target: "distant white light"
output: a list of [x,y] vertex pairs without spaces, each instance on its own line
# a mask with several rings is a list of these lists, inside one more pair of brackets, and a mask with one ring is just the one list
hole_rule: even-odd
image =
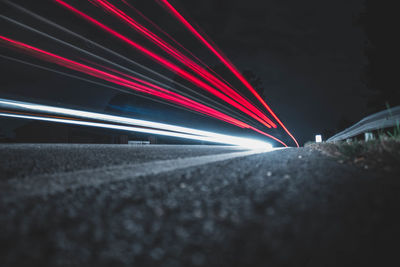
[[322,136],[320,135],[316,135],[315,138],[316,143],[321,143],[322,141]]

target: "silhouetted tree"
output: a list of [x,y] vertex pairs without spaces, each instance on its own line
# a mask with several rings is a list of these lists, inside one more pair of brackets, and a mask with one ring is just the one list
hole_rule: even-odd
[[397,7],[395,9],[396,1],[385,0],[381,1],[371,0],[365,0],[365,12],[362,14],[360,22],[364,26],[368,41],[366,45],[366,55],[368,59],[365,75],[366,84],[372,93],[369,98],[368,105],[371,111],[376,111],[384,109],[387,102],[390,106],[400,105],[399,53],[400,43],[398,33],[398,25],[400,25],[400,18]]

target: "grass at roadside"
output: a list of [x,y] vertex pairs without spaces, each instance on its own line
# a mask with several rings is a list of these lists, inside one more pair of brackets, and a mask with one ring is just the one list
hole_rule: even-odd
[[341,163],[351,164],[366,170],[389,172],[391,173],[395,172],[400,174],[400,136],[396,135],[390,136],[381,134],[377,140],[365,141],[356,141],[349,143],[345,142],[325,143],[309,143],[304,146],[306,147],[317,150],[336,159]]

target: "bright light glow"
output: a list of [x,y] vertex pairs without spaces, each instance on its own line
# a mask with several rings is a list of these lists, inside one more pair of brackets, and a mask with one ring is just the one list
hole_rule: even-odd
[[316,135],[315,138],[316,143],[321,143],[322,141],[322,136],[320,135]]
[[[119,130],[140,132],[188,139],[226,144],[243,147],[251,149],[264,150],[268,150],[272,149],[272,145],[266,142],[254,139],[244,138],[233,136],[220,134],[212,132],[166,124],[148,121],[134,119],[98,113],[56,107],[3,99],[0,99],[0,107],[4,109],[38,113],[44,113],[50,115],[69,117],[67,118],[47,117],[44,115],[14,113],[12,112],[1,112],[0,116],[7,117],[46,121],[86,126],[106,128]],[[87,121],[89,120],[94,120],[102,122]]]

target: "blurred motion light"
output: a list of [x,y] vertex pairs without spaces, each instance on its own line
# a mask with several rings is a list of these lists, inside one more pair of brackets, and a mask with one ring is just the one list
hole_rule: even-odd
[[271,150],[273,146],[269,143],[254,139],[244,138],[212,132],[199,130],[185,127],[149,121],[133,119],[125,117],[104,114],[72,109],[43,105],[18,101],[9,100],[0,98],[0,108],[4,109],[9,111],[0,113],[0,116],[25,119],[38,120],[86,126],[114,129],[118,130],[131,131],[154,134],[203,141],[226,144],[252,149],[261,150]]

